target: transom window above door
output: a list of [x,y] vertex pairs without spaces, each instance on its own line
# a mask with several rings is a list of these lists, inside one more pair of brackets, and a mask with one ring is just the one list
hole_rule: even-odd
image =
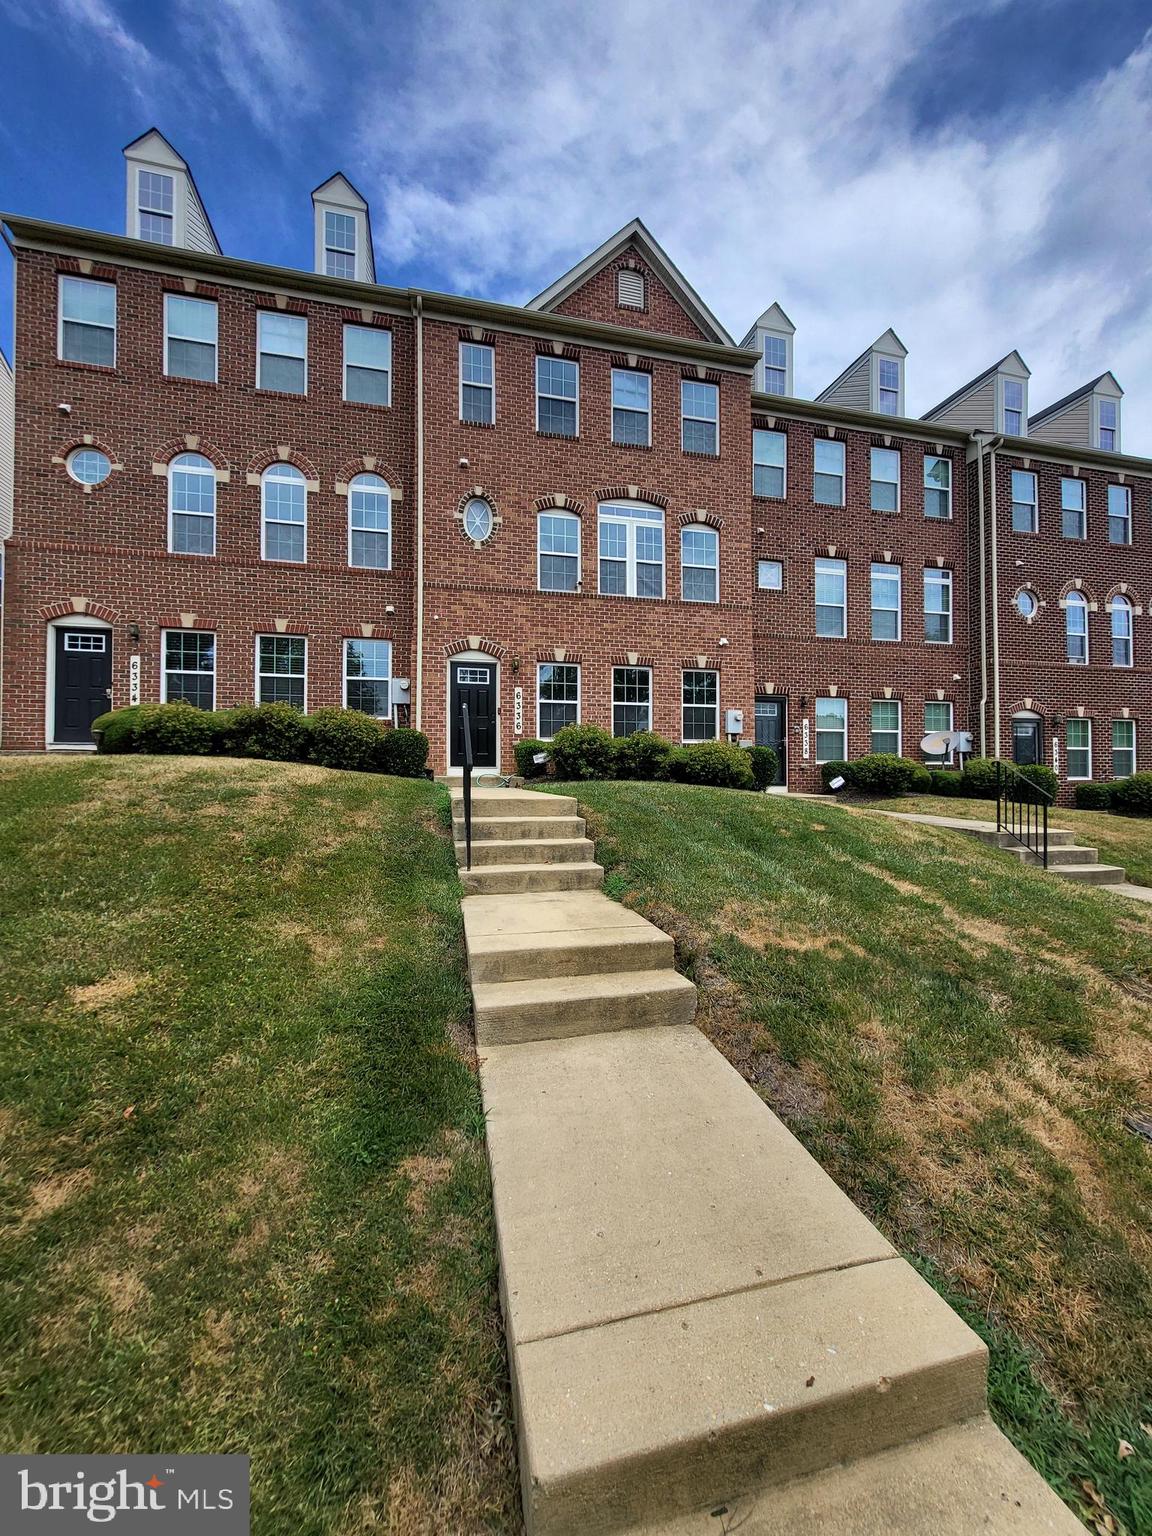
[[603,503],[599,509],[599,590],[601,594],[661,599],[664,595],[664,514],[660,508],[639,502]]

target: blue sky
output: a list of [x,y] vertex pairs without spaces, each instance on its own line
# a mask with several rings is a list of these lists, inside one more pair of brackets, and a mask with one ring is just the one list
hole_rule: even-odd
[[[1146,0],[732,0],[707,8],[692,0],[430,0],[418,5],[309,0],[0,0],[0,208],[116,231],[123,221],[123,144],[156,123],[190,162],[226,252],[290,266],[311,262],[310,189],[340,167],[371,200],[380,279],[523,301],[637,213],[737,338],[774,298],[797,324],[797,391],[814,394],[889,324],[908,345],[908,410],[917,414],[1015,346],[1031,366],[1034,409],[1111,366],[1126,389],[1125,447],[1152,454],[1152,274],[1152,37]],[[11,350],[10,271],[0,256],[0,344]]]

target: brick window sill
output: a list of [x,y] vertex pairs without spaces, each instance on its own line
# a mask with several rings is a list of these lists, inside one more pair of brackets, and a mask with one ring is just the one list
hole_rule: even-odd
[[539,438],[561,441],[574,442],[579,441],[580,437],[579,433],[573,434],[543,431],[538,428],[535,435]]
[[716,461],[719,461],[720,456],[718,452],[714,453],[696,450],[682,449],[681,452],[687,457]]
[[[463,418],[459,418],[459,425],[472,429],[484,431],[494,430],[495,425],[495,421],[480,421]],[[555,434],[538,434],[541,435],[557,435]]]
[[115,376],[119,372],[117,365],[105,365],[69,359],[56,358],[57,366],[67,369],[108,376]]

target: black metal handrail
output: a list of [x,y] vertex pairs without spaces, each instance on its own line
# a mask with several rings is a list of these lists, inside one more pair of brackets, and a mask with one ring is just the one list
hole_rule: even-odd
[[1016,765],[997,759],[997,831],[1006,833],[1017,843],[1039,858],[1043,867],[1047,869],[1049,861],[1049,835],[1048,812],[1054,797],[1050,792],[1021,773]]
[[472,852],[472,773],[474,758],[468,704],[462,700],[461,707],[463,765],[463,794],[466,852],[466,869],[471,870]]

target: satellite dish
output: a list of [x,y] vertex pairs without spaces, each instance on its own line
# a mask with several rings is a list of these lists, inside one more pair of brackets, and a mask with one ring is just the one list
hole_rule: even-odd
[[930,756],[944,756],[952,749],[952,733],[948,731],[931,732],[924,736],[920,743],[920,748],[923,753]]

